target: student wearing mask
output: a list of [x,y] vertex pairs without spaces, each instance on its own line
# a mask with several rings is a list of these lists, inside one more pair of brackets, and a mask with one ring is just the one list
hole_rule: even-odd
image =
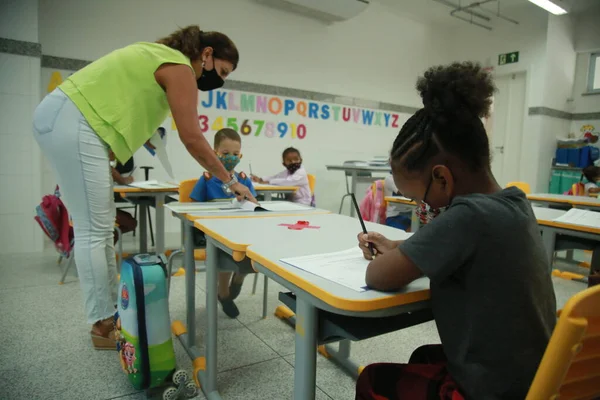
[[307,172],[302,165],[302,159],[299,150],[289,147],[284,150],[282,156],[282,162],[285,170],[280,172],[275,175],[261,178],[257,176],[252,176],[252,180],[257,183],[268,184],[279,186],[295,186],[299,189],[292,195],[292,201],[298,203],[306,205],[312,205],[312,197],[309,184]]

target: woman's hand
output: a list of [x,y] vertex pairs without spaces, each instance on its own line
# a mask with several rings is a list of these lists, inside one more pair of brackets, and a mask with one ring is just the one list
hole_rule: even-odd
[[132,176],[128,176],[124,178],[124,183],[127,185],[129,185],[134,182],[134,177]]
[[357,235],[359,247],[363,252],[364,257],[368,260],[372,260],[373,256],[369,247],[369,244],[372,244],[376,255],[380,254],[384,254],[396,248],[401,242],[389,240],[381,234],[376,232],[369,232],[365,234],[362,232]]
[[238,201],[248,200],[254,203],[258,204],[258,202],[254,197],[248,187],[238,182],[237,182],[230,186],[230,188],[231,192],[235,195]]

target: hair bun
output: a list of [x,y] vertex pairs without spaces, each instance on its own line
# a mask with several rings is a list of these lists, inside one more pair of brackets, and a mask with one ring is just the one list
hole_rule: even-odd
[[433,67],[426,71],[424,75],[418,79],[416,87],[422,98],[425,110],[434,120],[442,122],[457,118],[488,117],[490,109],[495,86],[489,73],[482,68],[480,64],[471,62],[455,63],[450,65]]

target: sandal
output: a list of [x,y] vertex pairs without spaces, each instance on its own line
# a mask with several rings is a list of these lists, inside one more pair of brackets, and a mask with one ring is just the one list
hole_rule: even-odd
[[100,350],[116,350],[116,344],[114,326],[114,319],[115,318],[111,317],[104,320],[100,321],[94,324],[90,333],[91,335],[92,343],[95,349]]

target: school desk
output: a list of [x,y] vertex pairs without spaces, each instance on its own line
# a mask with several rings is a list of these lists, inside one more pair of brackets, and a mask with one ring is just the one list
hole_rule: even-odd
[[[343,171],[345,175],[344,179],[346,179],[347,174],[351,174],[351,180],[350,193],[356,193],[356,187],[359,180],[358,173],[391,173],[391,169],[390,166],[384,165],[377,163],[370,164],[366,162],[361,163],[336,165],[326,165],[327,170],[339,171]],[[355,216],[355,211],[354,207],[350,207],[350,216]],[[376,178],[364,178],[373,181]]]
[[294,193],[298,190],[298,186],[281,186],[266,184],[259,184],[257,183],[253,185],[257,195],[263,194],[265,201],[272,201],[272,194],[281,194],[285,195]]
[[395,203],[410,206],[412,211],[411,220],[411,232],[417,232],[420,226],[420,222],[418,217],[416,213],[417,205],[414,201],[402,196],[386,196],[385,199],[386,202]]
[[[140,252],[147,253],[147,212],[151,204],[155,204],[156,216],[156,244],[155,249],[157,254],[165,252],[165,228],[164,211],[163,207],[165,203],[165,198],[169,195],[178,194],[178,186],[174,185],[170,187],[146,189],[128,186],[114,186],[114,192],[119,194],[124,198],[139,205],[139,213],[138,220]],[[144,201],[144,199],[149,199],[153,201]]]
[[[296,312],[295,335],[295,357],[294,400],[315,399],[316,355],[317,346],[340,341],[339,350],[327,347],[326,352],[338,363],[356,377],[360,368],[350,360],[350,340],[360,340],[427,321],[432,319],[429,300],[429,281],[425,278],[418,279],[398,293],[385,293],[374,291],[359,292],[281,262],[281,258],[293,257],[346,250],[357,245],[357,235],[362,228],[356,219],[335,214],[315,214],[301,216],[313,227],[295,231],[281,224],[295,224],[300,217],[293,216],[247,219],[205,219],[196,221],[195,226],[206,233],[207,241],[207,329],[205,337],[206,356],[204,370],[200,370],[198,376],[207,398],[219,399],[216,383],[217,367],[217,294],[216,289],[218,272],[223,270],[222,264],[225,254],[241,263],[250,258],[254,269],[266,275],[288,289],[292,294],[279,295]],[[367,222],[367,229],[380,232],[392,239],[402,239],[407,234],[400,230]]]
[[[297,216],[297,219],[303,219],[305,215],[330,213],[329,211],[293,203],[294,208],[302,208],[301,210],[264,212],[246,211],[214,212],[215,208],[225,207],[231,203],[228,201],[220,202],[192,203],[171,203],[166,206],[172,213],[173,216],[181,220],[182,224],[183,240],[184,265],[186,284],[186,294],[188,342],[186,344],[190,347],[194,347],[195,329],[195,268],[193,234],[194,224],[195,220],[210,219],[220,220],[231,219],[240,219],[263,218],[290,215]],[[266,317],[266,307],[267,279],[265,276],[265,287],[263,295],[263,317]],[[269,202],[262,202],[261,204],[268,207]],[[284,204],[289,202],[275,202],[279,205]],[[186,251],[186,249],[191,249],[191,251]]]
[[546,206],[565,206],[565,208],[575,207],[579,208],[588,209],[595,211],[600,211],[600,200],[589,196],[577,196],[553,194],[541,193],[533,194],[527,195],[527,198],[534,203]]
[[533,210],[542,233],[542,237],[548,257],[551,263],[555,251],[577,249],[592,250],[591,270],[600,270],[600,227],[594,228],[567,223],[560,222],[556,222],[555,219],[561,217],[566,211],[533,206]]

